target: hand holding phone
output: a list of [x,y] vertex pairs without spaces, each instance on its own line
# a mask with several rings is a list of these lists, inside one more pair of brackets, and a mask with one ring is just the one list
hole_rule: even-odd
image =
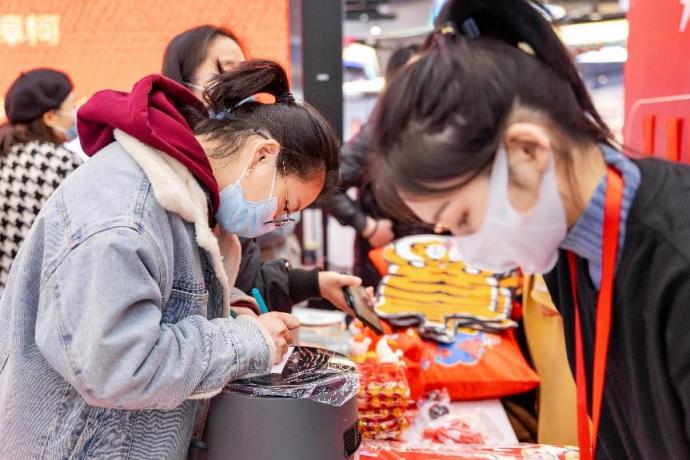
[[364,288],[357,288],[345,287],[343,290],[348,305],[355,313],[357,318],[361,320],[364,324],[373,330],[377,335],[383,335],[384,333],[383,327],[380,319],[373,308],[370,297]]

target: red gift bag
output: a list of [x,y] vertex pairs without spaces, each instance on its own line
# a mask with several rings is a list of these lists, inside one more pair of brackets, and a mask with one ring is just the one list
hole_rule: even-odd
[[419,372],[417,379],[422,381],[425,392],[446,387],[452,400],[468,400],[498,398],[531,390],[539,384],[539,378],[523,357],[512,330],[506,331],[498,334],[466,329],[460,331],[454,343],[445,344],[424,340],[411,328],[404,332],[383,337],[393,350],[402,350],[404,359],[415,372]]

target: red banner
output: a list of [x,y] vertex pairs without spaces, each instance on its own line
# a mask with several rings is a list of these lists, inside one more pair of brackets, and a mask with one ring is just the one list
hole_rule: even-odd
[[134,82],[145,75],[160,71],[165,47],[173,36],[191,27],[207,24],[227,26],[239,36],[252,56],[272,59],[289,66],[289,0],[141,0],[89,0],[69,1],[47,0],[4,0],[0,5],[0,96],[4,95],[12,81],[23,71],[38,67],[52,67],[65,71],[74,79],[76,96],[82,100],[101,89],[129,90]]
[[629,58],[626,68],[626,116],[625,143],[641,152],[677,161],[690,161],[690,58],[690,0],[662,0],[654,1],[632,0],[629,14],[630,32],[628,43]]

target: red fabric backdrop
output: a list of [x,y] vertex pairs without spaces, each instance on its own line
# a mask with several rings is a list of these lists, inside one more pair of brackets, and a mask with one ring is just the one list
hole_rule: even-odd
[[74,80],[77,97],[82,101],[99,89],[129,90],[134,82],[144,75],[160,71],[163,53],[166,45],[173,36],[189,28],[206,23],[230,27],[240,37],[251,55],[276,60],[285,66],[289,66],[289,0],[75,0],[3,0],[0,5],[0,97],[4,95],[8,87],[20,71],[42,66],[54,67],[67,72]]
[[629,58],[626,68],[626,116],[625,143],[647,154],[688,162],[690,158],[690,58],[690,0],[660,0],[654,1],[632,0],[629,14],[630,32],[628,44]]

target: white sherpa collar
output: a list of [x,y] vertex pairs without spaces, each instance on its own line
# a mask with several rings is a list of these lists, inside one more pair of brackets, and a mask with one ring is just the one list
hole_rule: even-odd
[[223,234],[223,253],[217,240],[208,224],[208,209],[206,195],[197,181],[185,166],[175,159],[161,151],[147,145],[122,131],[115,129],[114,134],[115,138],[129,155],[142,169],[150,181],[157,201],[164,209],[177,214],[186,221],[194,224],[197,244],[207,252],[211,259],[214,271],[223,289],[224,317],[228,315],[231,302],[231,288],[234,284],[239,267],[241,248],[238,238],[233,235]]

